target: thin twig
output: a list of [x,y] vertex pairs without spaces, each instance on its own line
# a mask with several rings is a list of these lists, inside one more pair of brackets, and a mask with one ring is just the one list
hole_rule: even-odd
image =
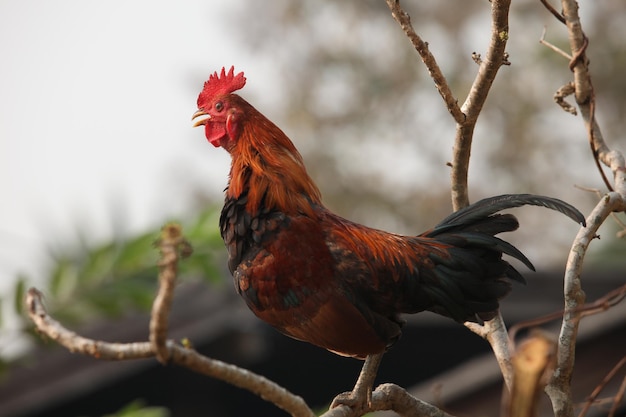
[[424,62],[436,87],[444,101],[448,110],[457,123],[463,123],[465,116],[459,107],[457,99],[454,96],[435,58],[430,51],[428,47],[428,43],[423,41],[413,28],[410,17],[402,8],[399,0],[386,0],[387,4],[391,11],[393,17],[399,24]]
[[[626,297],[626,284],[610,291],[596,301],[579,306],[577,310],[582,318],[583,317],[598,314],[604,312],[622,302]],[[562,318],[564,314],[564,310],[559,310],[539,317],[517,323],[509,328],[509,335],[510,343],[513,344],[516,337],[520,330],[527,328],[533,328],[547,323]]]
[[606,386],[615,376],[620,369],[626,366],[626,355],[612,368],[594,390],[586,402],[585,405],[577,417],[584,417],[596,400],[601,392]]
[[565,20],[564,16],[555,9],[549,4],[547,0],[540,0],[541,2],[548,11],[553,14],[554,17],[562,23],[565,24]]
[[[613,219],[619,226],[621,230],[616,233],[616,237],[620,238],[620,239],[626,236],[626,224],[618,217],[616,212],[610,214]],[[596,194],[598,198],[602,198],[603,193],[599,189],[595,188],[586,187],[578,185],[575,185],[575,187],[585,191],[592,192]]]
[[613,404],[611,408],[607,417],[616,417],[616,414],[624,397],[626,394],[626,376],[622,381],[622,382],[616,394],[613,399]]
[[[598,142],[594,136],[596,133],[600,134],[599,127],[595,118],[595,91],[592,85],[590,75],[587,70],[588,62],[586,55],[586,50],[589,44],[588,38],[581,30],[580,33],[582,37],[582,44],[574,52],[569,64],[569,69],[578,74],[582,73],[587,78],[583,84],[583,86],[590,88],[587,96],[589,99],[581,104],[588,109],[588,119],[589,121],[586,125],[589,143],[596,167],[598,170],[604,183],[609,191],[614,191],[612,186],[602,168],[600,161],[598,148],[596,150],[596,143]],[[582,65],[583,70],[579,71]],[[577,96],[577,102],[579,100]]]
[[547,31],[547,27],[545,25],[544,27],[539,42],[543,45],[547,47],[555,52],[560,55],[561,55],[570,61],[572,60],[572,56],[567,53],[561,49],[549,42],[545,40],[545,36]]

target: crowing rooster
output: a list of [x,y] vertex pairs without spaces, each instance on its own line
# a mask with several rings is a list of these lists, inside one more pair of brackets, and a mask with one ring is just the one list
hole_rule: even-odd
[[460,322],[489,320],[497,314],[500,300],[511,290],[511,281],[525,282],[523,277],[501,256],[506,254],[519,260],[532,270],[534,266],[519,250],[494,235],[518,229],[518,222],[512,214],[496,214],[501,210],[527,205],[543,206],[561,212],[584,225],[584,217],[573,206],[556,199],[529,194],[504,195],[482,200],[450,215],[432,229],[417,236],[403,236],[369,228],[342,218],[323,207],[319,190],[307,173],[301,156],[291,141],[280,129],[240,96],[232,93],[245,86],[246,78],[232,69],[211,75],[197,99],[198,110],[193,116],[194,126],[204,125],[206,138],[216,147],[223,147],[233,157],[220,223],[221,233],[229,254],[228,266],[233,275],[236,288],[254,314],[288,336],[311,343],[341,355],[363,358],[383,352],[395,343],[401,335],[402,313],[415,313],[428,310]]

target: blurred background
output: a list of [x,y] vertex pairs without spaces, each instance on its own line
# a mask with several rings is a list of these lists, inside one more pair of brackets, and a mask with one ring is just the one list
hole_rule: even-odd
[[[24,288],[34,285],[44,290],[51,312],[68,323],[82,326],[143,315],[153,296],[156,253],[152,246],[161,225],[170,220],[181,221],[196,251],[184,269],[183,286],[206,285],[220,294],[232,292],[216,225],[229,166],[228,154],[207,144],[201,129],[192,130],[190,120],[200,88],[210,73],[232,65],[246,73],[248,82],[241,94],[289,135],[305,158],[309,172],[321,188],[326,204],[341,215],[376,228],[413,235],[429,228],[450,212],[449,167],[455,127],[423,64],[381,0],[319,1],[153,1],[115,2],[26,0],[0,3],[0,187],[3,202],[0,206],[0,355],[7,378],[26,363],[37,343],[20,311]],[[599,197],[578,187],[605,190],[592,158],[581,118],[566,113],[553,103],[553,93],[572,78],[565,58],[539,43],[544,27],[546,40],[567,51],[566,31],[536,0],[517,0],[511,6],[509,50],[511,65],[501,68],[477,127],[470,170],[470,200],[503,193],[538,193],[566,199],[587,214]],[[425,0],[403,2],[418,33],[427,41],[459,101],[463,101],[477,71],[471,53],[484,53],[489,38],[489,1]],[[626,69],[626,4],[609,0],[580,3],[598,103],[596,113],[609,145],[625,151]],[[508,239],[522,249],[540,270],[561,272],[577,227],[562,216],[529,208],[516,212],[523,227]],[[620,225],[609,220],[590,249],[588,268],[594,271],[622,271],[626,243],[614,237]],[[552,294],[558,306],[559,292]]]

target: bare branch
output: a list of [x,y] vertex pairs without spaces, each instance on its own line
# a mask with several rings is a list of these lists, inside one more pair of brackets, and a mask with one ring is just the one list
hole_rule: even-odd
[[467,328],[478,335],[482,337],[490,343],[504,379],[506,385],[510,390],[513,380],[513,369],[511,361],[511,355],[507,330],[503,318],[499,312],[498,315],[491,320],[481,325],[471,322],[463,323]]
[[622,381],[617,393],[614,397],[613,400],[613,404],[611,408],[607,417],[615,417],[619,407],[626,394],[626,376]]
[[465,116],[461,110],[456,99],[452,93],[446,79],[434,57],[428,47],[428,43],[423,41],[420,36],[416,33],[411,23],[410,16],[401,8],[399,0],[386,0],[394,18],[400,25],[422,59],[428,70],[430,75],[434,82],[449,111],[457,123],[463,123]]
[[[626,366],[626,355],[615,365],[603,379],[600,384],[596,387],[586,402],[578,417],[584,417],[596,400],[601,392],[604,388],[615,376],[620,369]],[[620,397],[619,395],[615,397],[614,408],[619,404]],[[626,383],[626,378],[623,382]],[[623,396],[623,389],[622,394]],[[610,414],[613,415],[614,413]]]
[[[394,384],[382,384],[373,391],[371,405],[369,412],[375,411],[392,410],[403,417],[454,417],[435,406],[420,400],[412,396],[404,389]],[[319,416],[322,417],[355,417],[362,415],[354,412],[355,410],[345,405],[340,405]]]
[[30,317],[36,326],[37,330],[49,338],[55,341],[72,352],[88,355],[98,359],[113,360],[125,360],[146,358],[154,356],[150,344],[146,342],[134,343],[109,343],[85,338],[65,328],[58,322],[48,315],[42,302],[42,296],[41,292],[34,288],[30,288],[27,293],[25,302]]
[[564,16],[555,9],[549,4],[547,0],[540,0],[541,2],[548,11],[553,14],[554,17],[562,23],[565,24],[565,20]]
[[582,314],[580,307],[584,302],[585,297],[581,284],[580,276],[586,251],[590,243],[596,236],[597,231],[600,226],[613,211],[624,205],[624,198],[615,191],[604,196],[587,218],[587,226],[580,229],[574,241],[568,258],[564,280],[564,295],[565,305],[559,340],[557,359],[557,364],[553,378],[545,389],[551,399],[555,416],[573,416],[573,404],[570,383],[575,360],[575,349],[578,327]]
[[[545,36],[547,31],[547,27],[545,26],[544,26],[540,40],[539,39],[540,44],[544,45],[558,54],[562,55],[564,57],[570,61],[572,60],[572,57],[564,51],[551,43],[545,40]],[[573,89],[572,92],[573,94]]]
[[[619,218],[615,211],[610,215],[620,228],[620,230],[616,233],[616,237],[621,239],[626,236],[626,223]],[[599,189],[595,188],[584,187],[579,185],[574,185],[579,189],[595,193],[599,197],[597,198],[602,198],[603,193]]]
[[[203,356],[194,350],[180,346],[171,341],[165,343],[166,355],[172,363],[186,367],[194,371],[226,382],[252,392],[281,408],[294,416],[311,417],[315,415],[306,404],[302,398],[291,393],[282,387],[264,377],[233,365]],[[97,359],[114,360],[125,360],[155,357],[151,342],[125,343],[110,343],[85,338],[67,329],[48,315],[42,302],[42,294],[32,287],[27,293],[26,300],[29,315],[35,324],[38,331],[60,344],[72,352],[85,354]]]
[[[479,116],[500,67],[508,63],[508,55],[505,49],[509,36],[508,17],[510,5],[510,0],[492,0],[491,5],[491,18],[492,22],[490,43],[484,58],[480,60],[479,70],[468,95],[461,109],[467,117],[462,123],[458,123],[453,151],[453,159],[451,173],[451,188],[453,208],[457,210],[469,204],[468,181],[469,164],[474,130]],[[506,327],[500,313],[498,316],[484,324],[480,330],[477,326],[465,324],[468,328],[487,339],[492,347],[507,386],[511,387],[512,377],[510,352]]]
[[183,238],[180,226],[176,224],[169,224],[164,226],[161,232],[161,236],[157,243],[161,253],[161,259],[158,264],[160,268],[159,279],[159,290],[153,304],[150,325],[150,342],[153,350],[156,354],[157,359],[162,363],[167,363],[169,356],[169,351],[166,346],[167,335],[168,331],[168,320],[171,307],[178,268],[178,263],[181,257],[187,256],[191,254],[191,247],[187,241]]
[[[568,66],[574,73],[573,92],[585,125],[595,162],[607,187],[611,191],[600,200],[588,218],[587,227],[580,229],[572,245],[566,267],[564,279],[564,309],[559,341],[556,368],[552,379],[546,388],[556,416],[573,416],[573,405],[570,383],[574,365],[576,339],[579,323],[583,313],[584,293],[582,289],[580,278],[584,256],[590,243],[596,236],[597,231],[600,226],[612,212],[626,210],[626,165],[621,153],[608,147],[603,137],[595,116],[595,98],[586,52],[589,42],[582,29],[578,13],[578,4],[576,0],[561,0],[563,14],[557,14],[546,1],[540,0],[561,22],[566,23],[572,57]],[[600,162],[609,167],[613,174],[613,185],[609,182],[600,166]],[[572,93],[572,88],[568,86],[563,95]]]
[[[595,117],[595,97],[589,70],[589,63],[585,53],[589,41],[583,32],[578,12],[578,3],[574,0],[562,0],[563,14],[568,31],[570,46],[573,57],[569,67],[574,73],[575,97],[588,133],[594,157],[611,169],[614,182],[613,186],[607,183],[609,190],[613,189],[626,198],[626,165],[623,155],[619,152],[611,149],[607,146]],[[626,203],[621,205],[620,211],[626,210]]]
[[469,195],[467,187],[469,163],[474,130],[476,123],[498,71],[501,66],[508,62],[505,50],[507,41],[509,37],[508,16],[510,4],[510,0],[492,0],[491,5],[491,16],[492,20],[490,44],[484,57],[481,61],[477,75],[472,85],[469,93],[461,109],[467,118],[461,123],[457,123],[456,135],[453,150],[453,157],[451,175],[451,186],[453,209],[457,210],[469,204]]
[[26,301],[30,317],[35,323],[38,330],[73,352],[79,352],[99,359],[122,360],[155,357],[162,363],[170,361],[195,371],[224,381],[241,388],[247,389],[288,412],[294,416],[311,417],[315,415],[302,399],[266,378],[236,366],[202,356],[194,350],[183,347],[167,340],[168,318],[172,302],[174,286],[177,275],[178,261],[191,253],[191,248],[182,235],[180,225],[170,224],[163,228],[158,244],[161,252],[159,283],[159,291],[153,304],[150,326],[150,342],[132,343],[110,343],[88,339],[64,328],[60,323],[49,317],[41,301],[41,293],[33,288],[28,291]]
[[[508,19],[510,0],[491,0],[491,39],[484,59],[475,51],[471,57],[480,67],[463,106],[459,108],[434,58],[427,48],[427,44],[416,34],[411,24],[409,15],[402,9],[398,0],[386,0],[392,14],[414,46],[426,65],[449,110],[455,119],[457,126],[451,166],[451,188],[453,208],[457,210],[469,204],[468,185],[468,172],[474,128],[498,71],[502,65],[509,65],[508,56],[505,50],[509,34]],[[481,326],[467,323],[466,326],[488,340],[491,344],[508,386],[512,379],[507,333],[501,315]]]
[[[588,303],[578,307],[578,311],[582,317],[598,314],[604,312],[622,302],[626,297],[626,284],[625,284],[609,292],[592,303]],[[545,315],[543,316],[517,323],[509,328],[509,338],[511,343],[513,343],[518,332],[523,329],[532,327],[536,327],[555,320],[563,318],[564,310],[560,310]]]

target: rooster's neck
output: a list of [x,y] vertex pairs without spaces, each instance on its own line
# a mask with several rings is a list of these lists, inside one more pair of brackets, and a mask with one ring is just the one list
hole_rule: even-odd
[[302,157],[288,137],[274,124],[256,111],[249,114],[240,136],[231,152],[232,161],[229,184],[226,193],[226,199],[247,198],[246,209],[254,215],[262,209],[282,212],[289,215],[300,214],[314,215],[313,205],[322,204],[319,190],[307,173]]

